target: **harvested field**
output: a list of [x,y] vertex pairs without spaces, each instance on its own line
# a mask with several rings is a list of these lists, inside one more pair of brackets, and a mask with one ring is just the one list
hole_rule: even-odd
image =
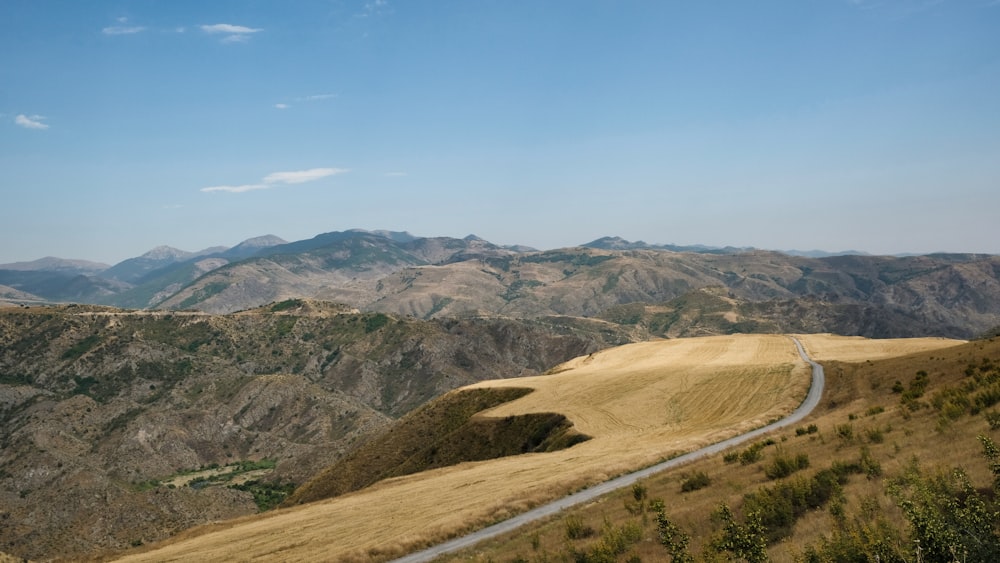
[[856,362],[902,356],[920,352],[928,352],[957,345],[965,341],[942,338],[873,339],[858,337],[847,337],[828,334],[797,335],[812,360],[820,362],[830,360],[849,362]]
[[[189,532],[146,552],[131,554],[122,561],[384,560],[502,519],[582,487],[752,429],[791,412],[805,396],[811,374],[788,337],[771,335],[737,335],[632,344],[579,358],[555,368],[549,375],[481,383],[476,386],[514,386],[535,388],[535,392],[478,416],[504,416],[540,412],[557,412],[567,416],[579,431],[594,438],[567,450],[469,463],[383,481],[363,490],[336,498]],[[859,354],[867,340],[841,345],[835,337],[802,338],[810,352],[823,359],[839,352]],[[894,345],[872,346],[872,354],[890,354]],[[899,343],[898,349],[917,350]]]

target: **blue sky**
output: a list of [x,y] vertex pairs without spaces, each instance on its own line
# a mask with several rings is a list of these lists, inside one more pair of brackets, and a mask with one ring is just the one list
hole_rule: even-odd
[[877,253],[952,251],[1000,254],[1000,0],[748,0],[709,2],[578,0],[138,1],[2,0],[0,18],[0,263],[56,256],[114,263],[163,244],[192,251],[270,233],[292,241],[348,228],[406,230],[421,236],[480,236],[494,242],[556,249],[610,235],[656,243],[727,245],[780,249],[854,249]]

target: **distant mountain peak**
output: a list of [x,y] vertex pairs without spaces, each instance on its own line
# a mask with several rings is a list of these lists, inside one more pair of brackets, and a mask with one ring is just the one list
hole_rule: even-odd
[[611,250],[621,250],[647,247],[648,245],[642,242],[633,243],[621,237],[615,236],[606,236],[582,245],[583,247]]
[[250,238],[243,241],[232,248],[265,248],[288,243],[284,239],[272,234],[260,236]]
[[361,229],[352,229],[351,231],[363,232],[383,237],[399,243],[405,243],[413,241],[421,237],[415,236],[406,231],[399,232],[387,230],[380,230],[368,231]]
[[153,248],[139,257],[159,261],[165,260],[179,260],[192,255],[193,253],[164,245]]

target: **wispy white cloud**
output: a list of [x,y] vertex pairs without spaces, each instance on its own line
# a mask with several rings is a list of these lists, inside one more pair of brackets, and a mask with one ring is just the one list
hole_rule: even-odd
[[232,186],[228,185],[216,186],[201,188],[200,191],[208,193],[214,192],[241,193],[251,191],[268,189],[282,185],[288,185],[305,183],[336,175],[347,173],[349,169],[333,168],[316,168],[300,171],[288,171],[271,173],[263,178],[261,183]]
[[250,34],[262,31],[262,29],[222,23],[223,24],[201,25],[200,27],[204,32],[212,34]]
[[331,168],[316,168],[302,171],[277,172],[270,174],[263,178],[264,184],[296,184],[308,182],[335,175],[347,173],[349,169]]
[[240,193],[251,191],[267,189],[272,186],[264,184],[245,184],[247,185],[232,186],[224,185],[201,188],[200,191],[208,193],[215,192]]
[[225,23],[218,23],[220,24],[201,25],[200,28],[203,32],[212,35],[225,35],[220,41],[224,43],[231,43],[246,42],[254,34],[263,31],[263,29]]
[[18,125],[27,129],[44,130],[49,128],[48,124],[44,123],[45,117],[40,115],[35,115],[27,116],[23,114],[20,114],[15,117],[14,122]]
[[[285,98],[296,103],[312,103],[336,99],[339,95],[332,93],[321,93],[319,94],[315,94],[290,98]],[[278,109],[287,109],[292,107],[290,103],[280,102],[273,105]]]
[[119,17],[115,19],[119,25],[104,27],[101,32],[106,35],[126,35],[135,34],[143,32],[146,28],[143,26],[128,25],[129,21],[128,17]]
[[140,33],[147,29],[143,26],[110,26],[102,28],[102,33],[106,35],[127,35]]

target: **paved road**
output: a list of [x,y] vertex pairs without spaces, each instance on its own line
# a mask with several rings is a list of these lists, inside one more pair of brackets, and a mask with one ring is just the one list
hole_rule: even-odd
[[771,431],[797,423],[807,416],[819,403],[825,383],[825,377],[823,367],[810,359],[799,341],[791,337],[801,357],[812,366],[812,382],[806,398],[796,410],[787,417],[763,427],[660,463],[636,472],[624,475],[531,510],[494,525],[410,555],[397,559],[392,563],[417,563],[430,561],[438,556],[465,548],[487,539],[512,531],[525,524],[557,513],[567,508],[590,501],[611,491],[630,486],[636,482],[664,470],[682,465],[704,457],[716,454],[733,446],[746,442]]

